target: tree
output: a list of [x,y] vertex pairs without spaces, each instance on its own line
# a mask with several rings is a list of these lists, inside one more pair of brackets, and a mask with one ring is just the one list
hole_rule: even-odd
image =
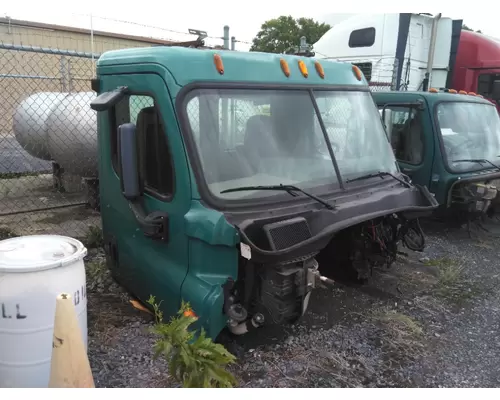
[[[469,27],[465,24],[462,25],[462,30],[473,31],[473,32],[475,31],[474,30]],[[478,30],[476,31],[475,32],[480,33],[482,33],[481,30]]]
[[267,21],[261,26],[261,30],[257,34],[249,51],[255,51],[273,53],[284,53],[299,45],[301,36],[305,36],[308,43],[312,44],[318,40],[331,28],[329,24],[319,23],[310,18],[301,18],[295,19],[291,16],[282,16]]

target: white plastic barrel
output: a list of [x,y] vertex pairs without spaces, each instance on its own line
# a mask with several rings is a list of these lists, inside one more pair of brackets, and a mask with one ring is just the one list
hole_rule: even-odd
[[0,387],[20,388],[31,387],[48,387],[53,338],[53,332],[56,298],[62,292],[70,293],[73,298],[85,346],[87,349],[87,305],[85,272],[83,259],[88,251],[81,242],[72,238],[54,235],[34,235],[8,239],[0,242]]

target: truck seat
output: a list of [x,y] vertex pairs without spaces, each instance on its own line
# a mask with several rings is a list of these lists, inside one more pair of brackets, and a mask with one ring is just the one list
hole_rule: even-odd
[[254,115],[247,120],[243,148],[246,157],[254,172],[259,171],[259,164],[262,158],[276,156],[277,154],[277,146],[274,137],[271,133],[272,132],[271,117],[267,115]]

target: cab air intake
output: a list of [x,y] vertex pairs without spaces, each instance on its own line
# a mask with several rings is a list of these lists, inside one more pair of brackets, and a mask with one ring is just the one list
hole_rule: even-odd
[[270,246],[273,251],[277,251],[288,248],[304,241],[312,237],[307,220],[301,217],[297,217],[265,225],[263,229],[269,242]]

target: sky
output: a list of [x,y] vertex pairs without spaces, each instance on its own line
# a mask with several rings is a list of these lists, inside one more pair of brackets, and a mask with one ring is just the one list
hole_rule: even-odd
[[11,0],[1,8],[2,16],[8,16],[14,19],[21,19],[72,26],[90,29],[91,23],[93,29],[177,40],[189,40],[194,37],[183,33],[190,29],[205,30],[211,38],[206,41],[211,45],[222,44],[221,38],[224,25],[230,26],[230,36],[237,38],[236,49],[243,51],[248,50],[253,38],[266,20],[283,15],[291,15],[296,18],[309,17],[319,21],[333,24],[349,15],[360,11],[384,13],[395,12],[434,11],[432,15],[442,11],[443,16],[462,20],[470,27],[491,36],[500,38],[500,25],[491,0],[479,0],[459,6],[455,2],[439,0],[430,1],[422,0],[418,3],[420,10],[412,9],[399,1],[389,0],[379,3],[367,0],[359,0],[348,5],[337,1],[325,1],[320,8],[321,1],[312,2],[276,0],[256,0],[241,2],[234,0],[220,0],[212,2],[208,0],[187,0],[176,4],[163,0],[149,0],[145,2],[131,2],[132,6],[127,6],[125,1],[87,0],[76,2],[57,0],[36,1],[32,0],[21,0],[16,2]]

